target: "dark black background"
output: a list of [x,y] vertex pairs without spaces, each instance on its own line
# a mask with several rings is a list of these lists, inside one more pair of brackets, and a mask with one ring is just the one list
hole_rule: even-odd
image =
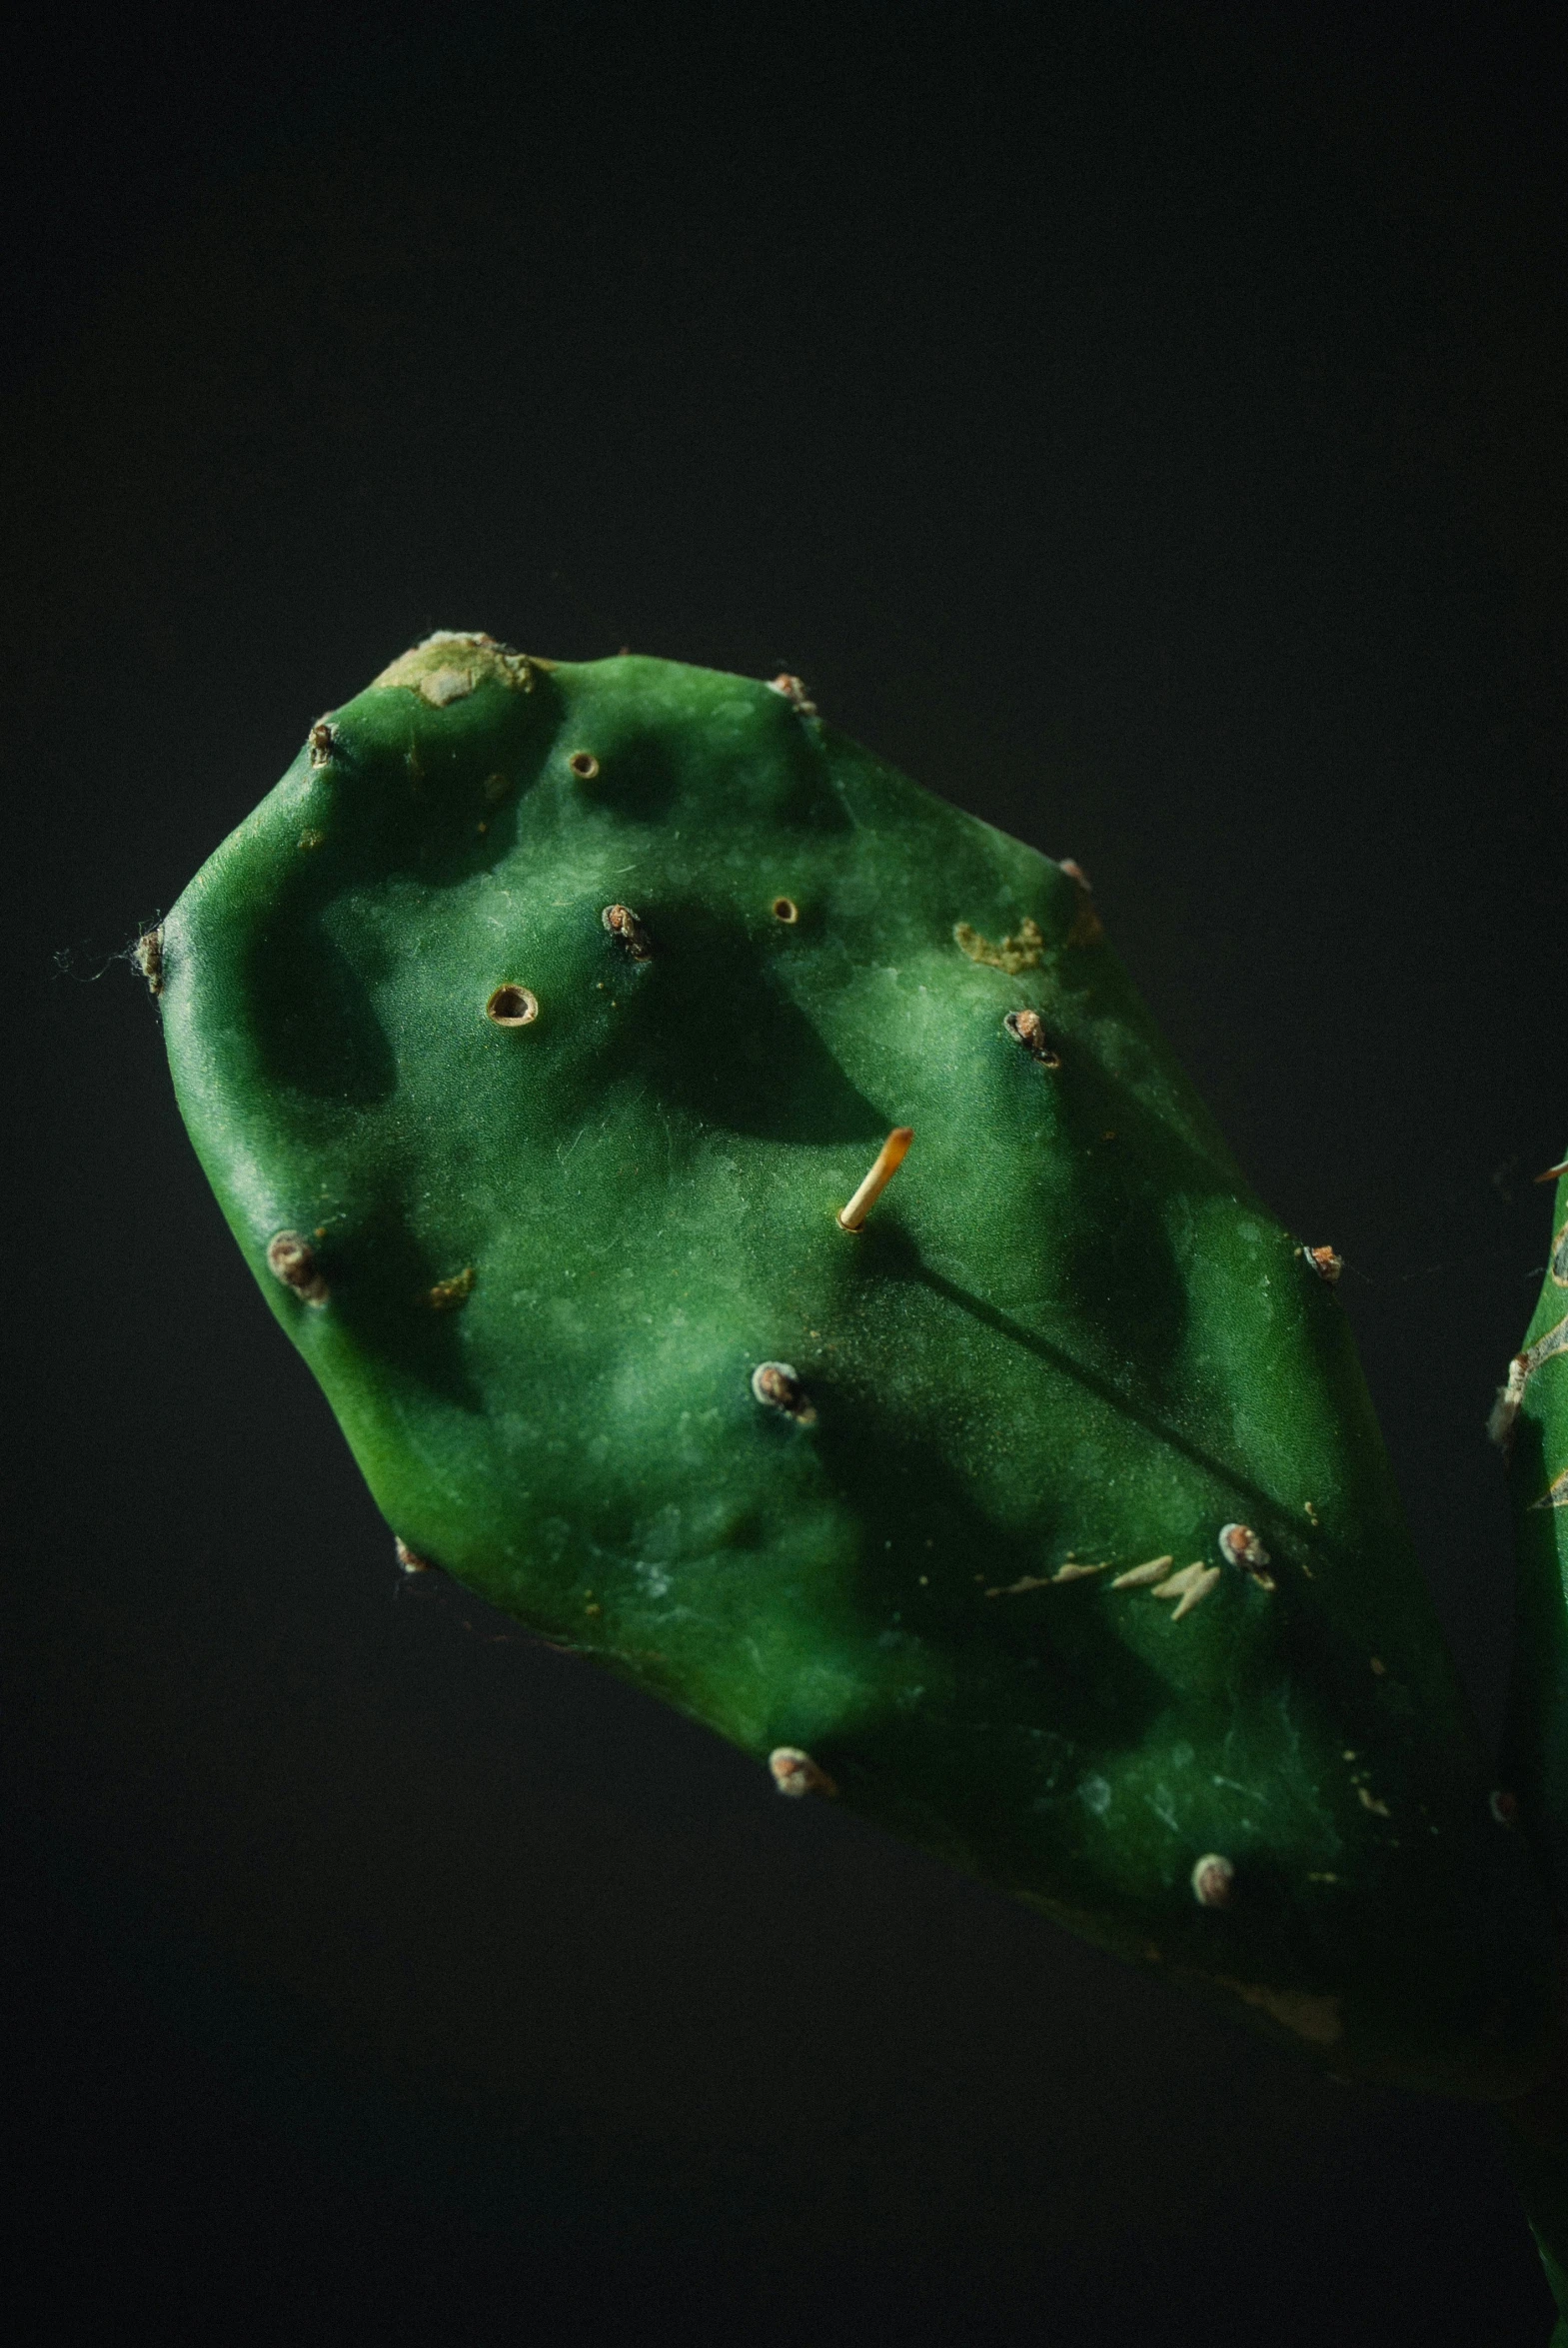
[[289,762],[307,724],[432,626],[477,627],[566,658],[634,649],[809,683],[825,713],[955,801],[1090,870],[1113,936],[1269,1200],[1294,1227],[1331,1240],[1438,1605],[1484,1722],[1498,1720],[1510,1641],[1505,1487],[1481,1424],[1540,1277],[1547,1203],[1528,1178],[1564,1146],[1565,189],[1559,12],[1440,4],[1416,9],[540,10],[34,18],[9,52],[5,697],[19,1284],[8,1315],[24,1505],[10,1523],[5,1974],[25,2337],[562,2340],[811,2341],[1538,2342],[1548,2301],[1486,2121],[1465,2110],[1334,2086],[821,1805],[782,1805],[754,1766],[632,1693],[525,1642],[450,1586],[405,1585],[329,1414],[255,1293],[183,1142],[150,1005],[119,956]]

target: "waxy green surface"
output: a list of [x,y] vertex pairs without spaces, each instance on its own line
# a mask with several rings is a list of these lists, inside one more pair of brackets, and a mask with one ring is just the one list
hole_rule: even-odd
[[1546,1269],[1539,1301],[1498,1398],[1492,1429],[1506,1451],[1514,1518],[1518,1580],[1516,1646],[1505,1761],[1511,1785],[1517,1787],[1527,1828],[1545,1856],[1559,1913],[1568,1921],[1568,1175],[1565,1172],[1556,1182]]
[[[1339,1303],[1301,1246],[1252,1196],[1102,937],[1085,888],[1054,863],[924,793],[773,686],[648,658],[552,665],[456,636],[421,647],[336,713],[182,897],[162,932],[162,1003],[180,1108],[229,1221],[270,1303],[322,1382],[381,1508],[401,1538],[543,1634],[599,1659],[756,1755],[804,1750],[848,1805],[1124,1954],[1199,1988],[1331,2066],[1488,2096],[1518,2092],[1537,2063],[1551,1989],[1547,1921],[1522,1837],[1492,1815],[1490,1779],[1416,1565]],[[890,1128],[913,1127],[909,1158],[857,1236],[835,1219]],[[304,1237],[325,1296],[312,1302],[267,1267],[278,1233]],[[813,1416],[760,1402],[751,1379],[765,1361],[793,1367]],[[1223,1556],[1221,1528],[1242,1523],[1269,1554],[1261,1579]],[[1234,1868],[1225,1905],[1201,1905],[1192,1871],[1217,1854]],[[508,986],[538,1002],[528,1025],[498,1027],[486,1007]],[[1167,1556],[1185,1600],[1115,1576]],[[1035,1056],[1003,1023],[1032,1009],[1059,1064]]]
[[[1514,1519],[1517,1579],[1515,1652],[1502,1764],[1510,1789],[1516,1789],[1522,1822],[1544,1866],[1561,1926],[1568,1927],[1568,1160],[1566,1153],[1555,1186],[1542,1291],[1519,1350],[1509,1365],[1492,1416],[1491,1431],[1506,1455]],[[1525,2102],[1506,2115],[1506,2148],[1536,2235],[1549,2285],[1563,2318],[1552,2335],[1553,2348],[1568,2348],[1568,2011],[1565,2007],[1548,2076]]]

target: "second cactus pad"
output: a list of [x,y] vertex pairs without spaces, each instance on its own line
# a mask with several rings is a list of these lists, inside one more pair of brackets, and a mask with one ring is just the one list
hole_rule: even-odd
[[[432,1559],[531,1626],[652,1689],[772,1766],[782,1790],[825,1792],[1125,1954],[1193,1983],[1338,2068],[1491,2096],[1519,2091],[1537,2061],[1551,1990],[1547,1925],[1522,1843],[1499,1808],[1409,1542],[1333,1282],[1334,1258],[1285,1231],[1253,1197],[1104,940],[1084,878],[931,797],[816,718],[801,691],[641,657],[558,665],[450,634],[419,647],[314,729],[289,773],[195,879],[149,950],[182,1111],[227,1217],[271,1305],[323,1384],[378,1502],[412,1560]],[[838,1218],[893,1129],[913,1132],[906,1161],[856,1232]]]

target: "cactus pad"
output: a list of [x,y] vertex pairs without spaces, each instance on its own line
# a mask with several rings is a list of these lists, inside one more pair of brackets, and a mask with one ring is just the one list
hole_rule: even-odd
[[1490,1430],[1508,1458],[1518,1572],[1518,1615],[1515,1664],[1505,1763],[1528,1829],[1545,1857],[1560,1915],[1568,1919],[1568,1159],[1540,1178],[1557,1184],[1541,1294],[1519,1351],[1510,1362],[1492,1413]]
[[[753,1754],[785,1793],[836,1799],[1343,2070],[1492,2096],[1518,2092],[1537,2062],[1551,1988],[1547,1927],[1522,1839],[1496,1811],[1490,1778],[1424,1590],[1333,1284],[1338,1258],[1288,1232],[1255,1200],[1112,955],[1084,878],[936,800],[820,721],[792,678],[768,685],[643,657],[554,665],[469,635],[422,645],[313,730],[292,769],[186,890],[152,951],[179,1103],[220,1202],[269,1302],[321,1381],[407,1561],[435,1561],[533,1628],[656,1692]],[[907,1156],[853,1230],[839,1218],[892,1133],[908,1130]]]

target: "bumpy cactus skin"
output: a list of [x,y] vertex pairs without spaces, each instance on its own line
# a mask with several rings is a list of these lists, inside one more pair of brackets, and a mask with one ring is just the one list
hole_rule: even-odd
[[[1539,1302],[1498,1394],[1490,1429],[1507,1455],[1517,1559],[1517,1616],[1514,1670],[1502,1766],[1549,1880],[1560,1926],[1568,1930],[1568,1159],[1542,1178],[1557,1178],[1546,1270]],[[1533,2095],[1510,2115],[1509,2150],[1562,2319],[1553,2335],[1553,2348],[1568,2348],[1568,2015],[1565,2010],[1549,2075]]]
[[[799,691],[641,657],[552,665],[475,637],[438,637],[316,727],[292,769],[193,882],[165,924],[157,963],[174,1082],[195,1145],[263,1292],[323,1384],[381,1508],[415,1560],[432,1559],[542,1634],[595,1657],[772,1764],[782,1790],[827,1793],[1132,1959],[1158,1966],[1335,2068],[1485,2097],[1518,2094],[1538,2067],[1550,2000],[1550,1931],[1521,1838],[1493,1813],[1490,1780],[1412,1553],[1331,1273],[1253,1198],[1107,946],[1082,878],[934,799],[817,720]],[[856,1234],[837,1215],[893,1127],[914,1131],[907,1162]]]
[[1546,1272],[1539,1301],[1498,1397],[1491,1430],[1508,1455],[1518,1571],[1518,1626],[1505,1765],[1529,1831],[1545,1857],[1559,1910],[1568,1920],[1568,1172],[1555,1170],[1557,1184]]

